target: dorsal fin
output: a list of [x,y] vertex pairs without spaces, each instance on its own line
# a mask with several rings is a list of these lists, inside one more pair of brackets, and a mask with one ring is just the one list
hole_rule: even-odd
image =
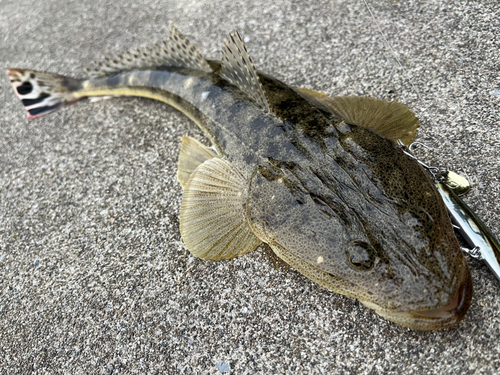
[[146,48],[142,50],[128,51],[113,58],[107,58],[102,62],[95,62],[96,68],[87,68],[86,70],[91,78],[97,78],[112,75],[121,72],[139,68],[147,68],[163,66],[170,66],[190,68],[207,72],[212,72],[212,69],[206,60],[191,42],[177,30],[172,23],[170,26],[170,35],[168,41],[157,43],[151,48]]
[[243,41],[237,32],[231,35],[229,40],[225,45],[222,61],[222,70],[220,75],[244,92],[260,107],[267,113],[271,113],[270,106],[256,70],[251,58],[248,53]]

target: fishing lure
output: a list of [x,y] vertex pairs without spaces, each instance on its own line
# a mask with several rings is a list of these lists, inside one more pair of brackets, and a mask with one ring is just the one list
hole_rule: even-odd
[[460,234],[468,244],[470,248],[462,249],[473,257],[477,259],[485,261],[488,266],[495,276],[500,282],[500,245],[498,241],[487,227],[462,199],[456,193],[446,182],[438,182],[438,189],[446,205],[453,224]]
[[[452,171],[441,171],[439,168],[430,166],[424,163],[413,154],[412,149],[417,145],[428,147],[418,142],[414,142],[408,148],[406,152],[428,170],[436,184],[438,190],[443,199],[454,228],[470,247],[461,249],[474,258],[480,260],[485,261],[487,265],[500,282],[500,245],[498,241],[488,228],[472,210],[459,196],[466,194],[470,189],[470,184],[466,179]],[[398,141],[399,146],[404,147],[402,142]]]

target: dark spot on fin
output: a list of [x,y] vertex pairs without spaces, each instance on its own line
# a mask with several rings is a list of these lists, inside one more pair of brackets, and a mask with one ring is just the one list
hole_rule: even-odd
[[148,47],[141,50],[129,51],[112,58],[107,58],[102,62],[95,62],[96,68],[86,68],[91,78],[97,78],[110,76],[122,72],[137,69],[153,68],[162,66],[167,67],[180,67],[193,69],[211,73],[212,69],[207,61],[190,41],[171,24],[170,31],[170,35],[168,41],[164,41],[156,44],[150,48]]
[[34,99],[22,99],[22,102],[25,107],[33,105],[39,103],[45,99],[50,97],[50,95],[46,93],[41,93],[38,98]]
[[31,119],[38,117],[79,100],[73,93],[81,89],[81,81],[51,73],[41,72],[29,70],[15,69],[8,69],[8,75],[16,94],[22,102],[28,114],[28,118]]
[[19,95],[26,95],[32,92],[33,88],[32,84],[29,82],[23,82],[23,84],[17,87],[17,91]]
[[60,103],[52,106],[39,107],[28,110],[29,114],[33,117],[38,117],[44,114],[49,113],[61,107],[64,104]]

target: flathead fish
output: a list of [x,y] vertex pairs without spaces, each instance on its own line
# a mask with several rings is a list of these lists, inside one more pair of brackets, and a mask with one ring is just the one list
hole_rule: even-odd
[[248,253],[264,243],[282,260],[313,281],[333,291],[355,298],[387,319],[410,328],[424,330],[446,328],[458,324],[470,306],[472,293],[471,276],[440,195],[426,171],[395,142],[399,139],[409,145],[416,134],[418,120],[404,105],[366,97],[331,97],[305,89],[295,89],[272,77],[256,70],[243,42],[236,32],[225,45],[222,61],[207,61],[182,34],[172,27],[169,40],[142,51],[130,52],[98,64],[87,80],[78,80],[54,74],[22,69],[9,69],[8,73],[16,94],[22,101],[30,119],[38,117],[85,98],[130,95],[156,99],[175,107],[200,126],[212,147],[208,147],[191,138],[183,137],[177,176],[184,190],[180,216],[180,231],[186,246],[194,256],[209,260],[229,259]]

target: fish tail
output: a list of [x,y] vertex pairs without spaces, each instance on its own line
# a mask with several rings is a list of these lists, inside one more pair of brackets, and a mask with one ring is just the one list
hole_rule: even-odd
[[7,69],[8,75],[16,94],[22,102],[27,112],[28,119],[34,119],[76,102],[83,97],[74,94],[81,89],[83,80],[79,80],[52,73],[21,69]]

